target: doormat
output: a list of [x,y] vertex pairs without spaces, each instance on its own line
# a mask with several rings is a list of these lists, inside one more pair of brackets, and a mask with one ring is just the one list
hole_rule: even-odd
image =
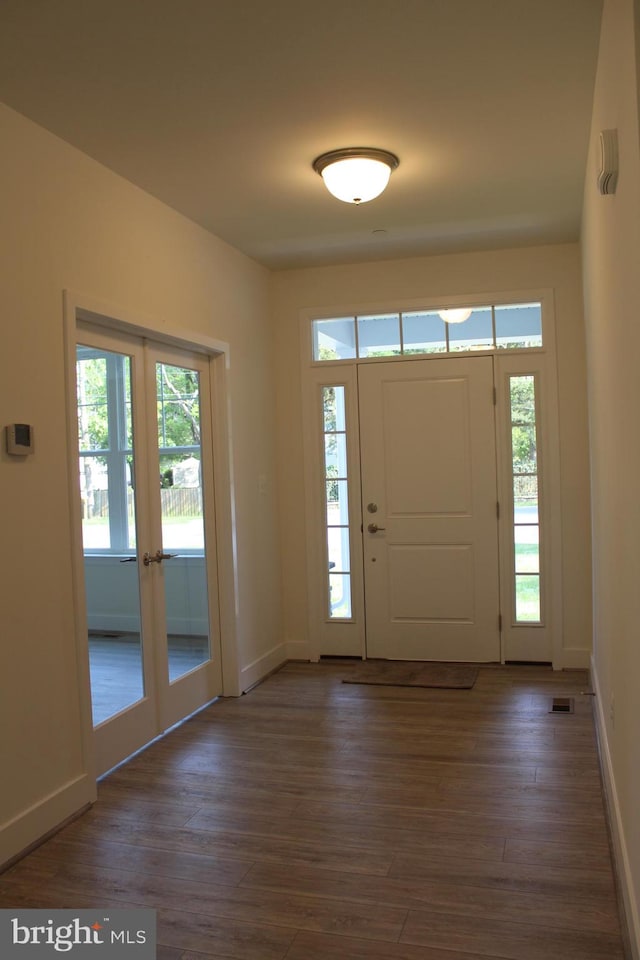
[[343,678],[343,683],[377,685],[420,687],[460,689],[471,689],[475,684],[479,671],[477,667],[464,664],[427,662],[372,660],[362,662],[348,677]]

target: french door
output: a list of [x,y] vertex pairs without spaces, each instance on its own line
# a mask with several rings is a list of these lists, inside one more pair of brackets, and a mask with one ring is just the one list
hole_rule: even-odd
[[363,519],[363,546],[366,625],[367,657],[412,660],[494,661],[500,660],[496,454],[492,357],[367,364],[358,368]]
[[79,477],[82,506],[82,525],[88,648],[97,773],[101,774],[221,692],[213,484],[211,406],[208,358],[78,323],[76,369]]

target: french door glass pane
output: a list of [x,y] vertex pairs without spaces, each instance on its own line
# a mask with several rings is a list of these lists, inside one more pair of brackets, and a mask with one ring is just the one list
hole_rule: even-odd
[[210,649],[201,458],[200,409],[200,381],[198,371],[174,365],[156,363],[156,375],[161,503],[162,552],[169,555],[163,561],[165,590],[169,672],[169,681],[174,681],[210,659]]
[[144,686],[138,566],[133,551],[135,544],[135,491],[131,481],[134,474],[135,450],[131,412],[131,364],[129,356],[79,345],[77,349],[78,446],[82,505],[82,523],[93,722],[96,726],[139,701],[145,694]]

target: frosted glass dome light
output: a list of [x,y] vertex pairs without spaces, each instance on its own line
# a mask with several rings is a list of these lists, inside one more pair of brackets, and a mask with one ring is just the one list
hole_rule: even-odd
[[327,188],[332,195],[344,202],[358,204],[369,201],[380,195],[387,186],[392,170],[397,168],[399,161],[395,155],[386,151],[373,148],[347,148],[320,155],[313,163],[314,170],[321,175]]
[[450,308],[439,312],[439,316],[447,323],[463,323],[469,318],[472,312],[472,308]]

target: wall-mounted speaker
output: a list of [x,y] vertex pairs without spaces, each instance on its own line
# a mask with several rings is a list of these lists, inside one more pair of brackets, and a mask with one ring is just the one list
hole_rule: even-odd
[[600,194],[605,195],[615,194],[618,177],[618,141],[616,128],[600,131],[600,163],[597,181]]

